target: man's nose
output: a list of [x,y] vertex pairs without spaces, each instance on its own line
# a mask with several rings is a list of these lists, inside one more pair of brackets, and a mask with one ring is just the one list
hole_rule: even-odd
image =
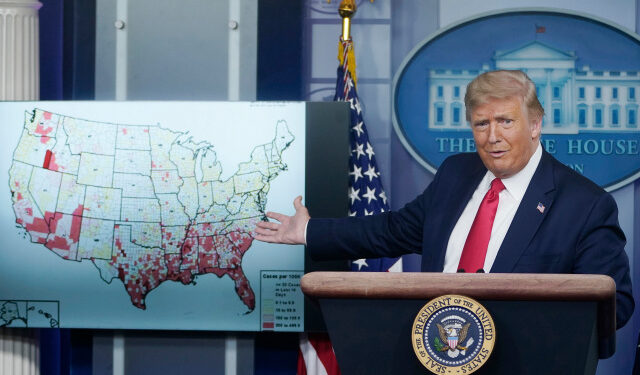
[[500,127],[495,121],[491,121],[489,125],[489,137],[488,141],[491,143],[495,143],[499,142],[501,138]]

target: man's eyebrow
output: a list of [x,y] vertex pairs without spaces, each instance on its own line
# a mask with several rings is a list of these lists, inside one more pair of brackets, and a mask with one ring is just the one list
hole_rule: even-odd
[[498,121],[510,120],[514,120],[514,116],[508,113],[499,113],[501,114],[496,114],[492,116],[478,116],[474,119],[472,118],[470,122],[472,124],[481,124],[490,121],[490,117]]
[[510,115],[505,113],[506,114],[499,114],[493,117],[496,119],[499,120],[511,119],[514,117]]

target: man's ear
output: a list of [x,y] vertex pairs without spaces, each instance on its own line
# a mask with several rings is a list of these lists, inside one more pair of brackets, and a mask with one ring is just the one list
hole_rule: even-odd
[[531,130],[531,135],[532,139],[539,138],[541,134],[542,124],[543,119],[542,116],[538,116],[532,120],[530,124]]

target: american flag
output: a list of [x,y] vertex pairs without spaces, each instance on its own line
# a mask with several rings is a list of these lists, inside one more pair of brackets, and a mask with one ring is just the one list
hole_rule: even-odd
[[[353,52],[353,44],[351,38],[345,41],[341,39],[341,64],[338,68],[338,74],[334,101],[344,101],[349,102],[351,111],[350,138],[351,153],[349,163],[350,170],[349,187],[350,216],[367,216],[389,211],[389,204],[382,183],[376,161],[375,153],[370,142],[355,84],[355,64]],[[382,258],[378,259],[360,259],[352,262],[352,270],[377,272],[384,271],[402,271],[401,258]]]
[[[335,101],[345,101],[350,103],[350,141],[351,153],[349,162],[350,168],[349,188],[350,216],[366,216],[380,213],[390,210],[388,200],[383,189],[373,148],[370,143],[366,127],[363,120],[361,105],[357,95],[355,84],[355,61],[352,40],[341,40],[339,56],[341,63],[338,68]],[[323,333],[303,334],[300,342],[297,371],[297,375],[341,375],[328,335]],[[360,259],[352,262],[352,271],[387,271],[402,272],[401,258],[382,258],[380,259]]]

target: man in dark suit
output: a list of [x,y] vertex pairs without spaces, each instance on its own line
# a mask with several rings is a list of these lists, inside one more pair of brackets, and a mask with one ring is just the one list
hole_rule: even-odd
[[609,275],[615,280],[617,291],[617,327],[622,327],[630,318],[634,308],[628,260],[624,248],[626,240],[618,222],[617,206],[612,197],[598,186],[559,162],[543,149],[539,141],[544,111],[537,98],[533,82],[522,71],[495,71],[481,74],[468,85],[465,97],[465,106],[478,152],[454,155],[443,162],[431,183],[423,193],[400,210],[367,217],[335,219],[311,219],[299,196],[294,202],[296,215],[290,216],[269,212],[267,216],[280,222],[260,222],[256,229],[256,239],[268,242],[304,244],[314,259],[353,259],[375,257],[394,257],[409,253],[422,253],[422,271],[439,272],[467,272],[576,273]]

